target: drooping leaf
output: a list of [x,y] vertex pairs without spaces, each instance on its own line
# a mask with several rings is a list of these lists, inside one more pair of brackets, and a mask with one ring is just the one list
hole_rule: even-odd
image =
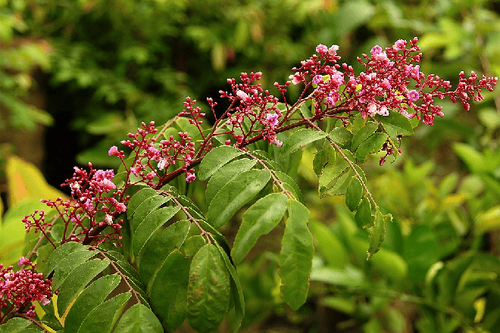
[[122,293],[106,301],[93,309],[85,319],[77,332],[78,333],[94,333],[98,327],[99,332],[106,333],[112,331],[113,325],[118,319],[124,307],[131,296],[131,293]]
[[207,244],[199,250],[192,260],[189,275],[187,314],[188,321],[192,328],[200,332],[210,332],[218,328],[229,307],[230,285],[229,273],[226,267],[223,259],[216,246],[212,244]]
[[374,226],[372,232],[370,236],[370,244],[369,248],[367,252],[367,261],[374,254],[379,251],[385,238],[386,229],[385,226],[386,222],[392,222],[392,215],[390,214],[383,215],[378,208],[375,214],[375,219]]
[[338,126],[328,133],[329,138],[330,138],[342,148],[349,149],[351,145],[351,141],[353,140],[353,135],[349,130],[342,126]]
[[78,297],[70,309],[64,321],[65,330],[69,332],[77,332],[80,326],[92,310],[100,304],[105,301],[109,294],[117,287],[121,280],[121,278],[117,275],[108,275],[98,279],[88,286]]
[[9,155],[6,162],[6,177],[8,181],[7,200],[9,207],[13,207],[22,201],[28,199],[40,200],[41,199],[47,199],[56,200],[59,196],[65,200],[69,199],[67,195],[48,184],[42,174],[34,165],[23,160],[13,155]]
[[142,304],[135,304],[123,315],[118,324],[115,332],[124,333],[163,333],[163,329],[161,323],[153,312],[146,306]]
[[233,159],[243,154],[243,152],[231,146],[227,146],[223,145],[225,146],[220,146],[213,149],[204,157],[199,167],[197,174],[200,180],[205,180],[212,176],[217,170]]
[[174,249],[181,247],[185,240],[189,231],[191,222],[184,220],[174,223],[151,237],[144,247],[144,249],[137,258],[139,273],[143,282],[148,285],[149,281],[154,274],[154,273],[161,264]]
[[362,185],[358,178],[354,177],[347,188],[345,196],[345,200],[346,204],[351,211],[355,211],[358,207],[359,206],[364,194],[364,190]]
[[285,141],[282,147],[281,152],[281,156],[287,156],[292,154],[308,144],[324,138],[327,136],[327,133],[314,130],[306,129],[302,129],[297,131],[296,131],[289,136]]
[[383,133],[374,133],[361,143],[356,151],[356,158],[359,162],[363,163],[367,155],[378,152],[386,141],[387,139],[387,134]]
[[273,229],[274,229],[285,213],[287,208],[287,196],[282,193],[272,193],[260,199],[246,211],[243,217],[241,225],[236,236],[231,254],[234,262],[237,264],[241,262],[255,244],[260,236],[268,233]]
[[64,244],[57,247],[51,254],[47,260],[46,266],[46,270],[44,272],[46,276],[54,270],[59,263],[71,253],[78,251],[88,251],[87,247],[79,243],[75,242],[69,242]]
[[215,244],[224,261],[226,267],[230,275],[231,295],[232,296],[235,308],[235,316],[231,325],[236,333],[240,326],[245,314],[245,305],[243,291],[240,280],[235,268],[231,262],[226,252],[219,244],[220,243],[215,242]]
[[137,227],[133,236],[132,246],[133,252],[136,257],[140,255],[143,250],[145,244],[160,227],[168,221],[180,210],[180,206],[173,206],[171,207],[164,207],[154,211],[145,218],[141,224]]
[[279,271],[282,281],[281,290],[285,302],[295,311],[306,302],[309,286],[309,277],[311,270],[314,251],[312,236],[307,226],[309,212],[307,208],[299,202],[292,200],[287,200],[289,216],[286,222],[286,227],[282,242],[282,247],[279,256]]
[[96,259],[85,262],[74,269],[71,272],[61,285],[59,291],[57,302],[57,305],[60,316],[62,316],[70,304],[92,279],[105,269],[109,265],[109,261]]
[[365,228],[370,227],[373,225],[374,221],[374,216],[372,215],[371,206],[369,199],[366,196],[362,201],[356,212],[355,217],[356,224],[361,228]]
[[393,126],[397,129],[398,133],[407,136],[413,135],[414,131],[412,126],[409,120],[403,115],[398,112],[390,112],[388,116],[383,116],[377,115],[375,116],[376,120],[384,124],[389,124]]
[[153,309],[158,316],[164,329],[168,332],[173,332],[180,326],[186,317],[187,301],[187,293],[191,258],[185,258],[176,248],[166,259],[150,284],[150,303]]
[[232,180],[240,174],[251,169],[257,162],[254,160],[243,158],[229,163],[222,167],[212,176],[207,185],[206,192],[206,202],[208,206],[212,200],[220,189],[226,184]]
[[212,201],[208,209],[208,221],[213,227],[217,229],[221,227],[242,207],[255,197],[267,183],[271,176],[269,171],[265,170],[249,170],[239,175],[239,176],[228,183],[218,192]]

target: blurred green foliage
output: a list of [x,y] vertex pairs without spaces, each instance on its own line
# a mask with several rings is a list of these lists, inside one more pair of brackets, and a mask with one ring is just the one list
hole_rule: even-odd
[[[216,98],[227,77],[237,77],[241,71],[263,71],[263,86],[268,87],[275,81],[284,82],[295,66],[308,56],[319,43],[340,45],[339,53],[348,64],[355,62],[354,56],[368,52],[373,44],[388,45],[397,40],[418,36],[424,53],[421,69],[425,72],[434,72],[453,82],[461,69],[500,77],[500,5],[498,1],[472,0],[407,1],[397,0],[308,0],[238,0],[108,0],[2,0],[0,6],[0,102],[9,116],[0,118],[0,125],[30,128],[37,122],[69,127],[78,134],[79,164],[90,160],[102,165],[112,165],[106,154],[108,148],[120,140],[141,121],[165,122],[182,110],[182,102],[187,95],[200,100],[208,96]],[[452,103],[444,105],[445,118],[436,120],[434,127],[419,127],[413,137],[403,143],[404,157],[379,169],[371,160],[365,165],[370,186],[381,207],[394,215],[394,223],[387,224],[387,239],[382,250],[366,263],[367,232],[357,230],[354,218],[339,199],[320,199],[309,183],[318,184],[312,169],[312,155],[305,152],[299,173],[305,198],[317,219],[310,224],[314,233],[317,255],[311,279],[314,283],[308,304],[297,312],[287,310],[280,299],[277,274],[268,263],[277,260],[274,254],[263,251],[239,266],[247,304],[246,326],[272,329],[271,319],[280,318],[292,326],[327,331],[334,325],[339,332],[349,329],[367,332],[408,332],[415,329],[422,332],[498,332],[500,304],[498,231],[500,227],[500,154],[499,149],[500,97],[497,93],[486,95],[487,102],[472,107],[468,114]],[[43,70],[42,88],[49,91],[46,102],[49,113],[26,104],[24,99],[37,85],[33,77],[36,67]],[[333,323],[311,322],[314,313],[334,312]],[[265,244],[272,253],[272,240]]]

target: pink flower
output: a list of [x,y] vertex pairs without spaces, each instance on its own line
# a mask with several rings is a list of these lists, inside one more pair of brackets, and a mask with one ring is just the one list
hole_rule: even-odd
[[325,45],[321,44],[319,44],[316,48],[316,52],[318,52],[320,54],[325,54],[329,51],[327,47]]
[[382,116],[389,116],[389,112],[387,107],[386,106],[382,106],[378,109],[377,113]]
[[417,101],[419,98],[419,94],[416,90],[412,90],[408,92],[408,99],[413,102]]
[[313,81],[312,79],[313,84],[318,85],[323,81],[323,76],[321,75],[316,75],[315,77],[314,75]]
[[268,120],[268,124],[272,127],[278,125],[278,118],[279,118],[278,114],[267,113],[266,118]]
[[328,53],[332,56],[336,55],[337,51],[338,51],[339,47],[338,45],[333,45],[328,49]]
[[116,211],[117,213],[121,213],[125,212],[127,208],[125,204],[118,202],[115,206]]
[[379,45],[376,45],[372,47],[371,51],[370,51],[373,56],[374,54],[374,56],[379,54],[382,53],[383,50],[382,49]]
[[30,260],[25,258],[26,257],[21,257],[18,262],[18,266],[29,265],[31,264],[31,261]]
[[120,152],[119,152],[117,147],[115,146],[113,146],[109,149],[108,154],[110,156],[120,156]]
[[289,78],[293,81],[291,82],[295,85],[301,82],[302,82],[302,78],[299,73],[295,73],[295,74],[289,76]]
[[196,179],[196,175],[193,173],[187,173],[186,176],[186,182],[190,183],[194,181]]
[[248,98],[248,96],[244,91],[240,90],[239,89],[236,93],[237,97],[238,97],[243,100],[246,100],[244,99]]
[[400,39],[396,41],[393,47],[396,51],[403,50],[406,48],[406,41],[402,39]]

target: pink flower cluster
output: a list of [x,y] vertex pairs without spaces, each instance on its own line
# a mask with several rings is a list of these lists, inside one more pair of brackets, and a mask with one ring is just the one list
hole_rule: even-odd
[[319,45],[316,50],[318,54],[302,62],[300,68],[294,68],[295,73],[291,77],[293,84],[303,83],[307,85],[315,84],[314,96],[316,113],[342,118],[339,114],[349,110],[347,116],[352,116],[351,111],[359,111],[364,117],[377,115],[388,116],[390,112],[398,112],[409,118],[416,117],[425,124],[432,125],[434,120],[435,116],[443,117],[442,107],[434,104],[436,98],[442,99],[448,96],[454,102],[460,100],[467,111],[470,107],[468,102],[472,96],[476,102],[482,99],[481,93],[482,89],[492,90],[498,79],[483,77],[478,81],[477,75],[472,72],[470,77],[466,78],[463,71],[460,75],[458,87],[452,91],[450,82],[444,80],[433,74],[427,75],[420,71],[419,63],[422,57],[416,38],[410,41],[398,40],[393,46],[383,49],[377,45],[371,49],[370,55],[363,54],[364,60],[357,58],[366,70],[355,76],[352,66],[343,63],[341,67],[337,62],[340,58],[336,53],[338,47],[335,45],[329,48],[323,45]]
[[[117,217],[126,211],[126,202],[129,197],[123,197],[123,190],[116,190],[116,186],[113,182],[114,174],[113,170],[95,170],[90,162],[89,171],[74,166],[74,175],[60,186],[68,186],[71,190],[71,200],[65,200],[58,198],[54,200],[41,199],[48,207],[56,209],[58,216],[64,224],[64,229],[61,243],[69,241],[76,241],[84,244],[101,243],[107,239],[118,242],[121,238],[120,231],[123,221]],[[28,232],[33,226],[36,232],[40,230],[45,234],[46,238],[51,240],[45,233],[46,227],[52,223],[45,223],[45,212],[37,212],[22,219]],[[112,228],[112,232],[101,234],[102,230],[108,226]]]
[[[186,182],[193,182],[196,178],[193,168],[189,167],[193,159],[195,152],[195,144],[187,132],[179,132],[180,141],[171,136],[167,139],[161,140],[157,143],[157,139],[154,135],[158,132],[154,125],[154,121],[148,124],[142,123],[142,128],[139,128],[137,133],[129,133],[128,135],[131,140],[125,140],[120,143],[132,150],[134,158],[130,165],[123,159],[125,155],[123,151],[119,151],[116,146],[111,147],[108,153],[111,156],[117,156],[125,167],[127,174],[127,178],[126,183],[128,187],[138,183],[144,183],[150,186],[154,187],[162,182],[173,171],[171,167],[181,169],[186,175]],[[195,119],[202,116],[196,113]],[[131,179],[131,175],[135,176],[138,179]]]
[[[23,257],[19,261],[18,265],[23,267],[18,271],[14,271],[12,266],[5,267],[0,263],[0,324],[4,323],[5,321],[14,316],[24,315],[28,317],[34,318],[35,314],[33,302],[37,301],[44,305],[49,304],[52,293],[51,289],[52,283],[52,279],[44,279],[43,274],[39,273],[35,273],[36,264],[32,264],[31,261]],[[31,266],[29,269],[22,266]]]
[[[221,98],[227,98],[230,102],[230,106],[220,119],[227,117],[227,125],[230,131],[217,133],[216,135],[229,134],[234,138],[234,144],[241,147],[243,142],[257,135],[261,135],[262,139],[279,146],[283,143],[277,139],[275,130],[279,123],[282,113],[277,107],[279,99],[271,94],[268,90],[263,90],[262,85],[253,83],[261,79],[262,73],[258,72],[256,73],[242,73],[240,76],[241,83],[237,83],[234,78],[227,80],[231,87],[232,92],[219,91]],[[212,111],[217,120],[213,105],[211,105]],[[226,140],[226,144],[231,144],[233,140]]]

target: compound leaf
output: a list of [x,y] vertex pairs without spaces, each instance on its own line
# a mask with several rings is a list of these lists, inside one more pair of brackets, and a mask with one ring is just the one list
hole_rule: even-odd
[[243,154],[243,152],[231,146],[220,146],[213,149],[205,155],[200,165],[197,173],[200,180],[205,180],[212,176],[215,172],[227,163],[233,159]]
[[122,317],[115,331],[121,333],[163,333],[163,329],[161,323],[153,312],[146,306],[142,304],[134,304]]
[[308,144],[326,137],[327,133],[319,131],[307,129],[302,129],[292,133],[286,140],[283,145],[281,151],[281,156],[286,156],[290,155],[299,150]]

